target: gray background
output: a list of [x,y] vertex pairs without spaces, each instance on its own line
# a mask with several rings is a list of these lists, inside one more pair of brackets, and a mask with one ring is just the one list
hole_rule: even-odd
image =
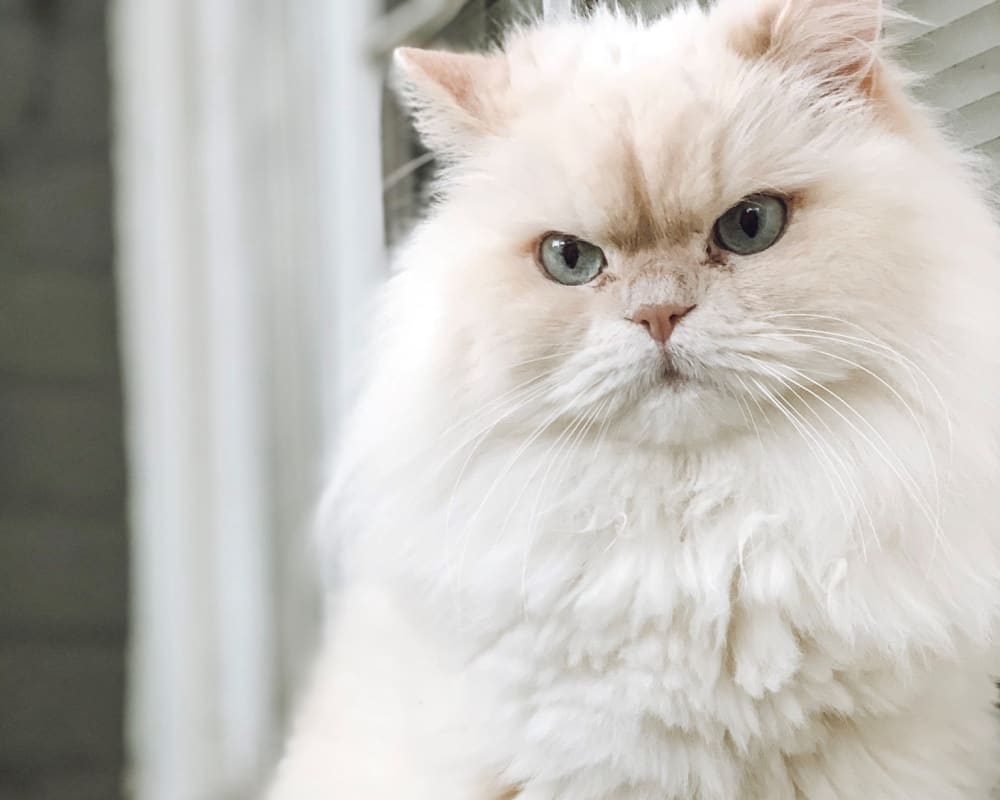
[[123,759],[122,710],[127,597],[127,543],[124,519],[124,464],[112,260],[109,95],[104,0],[0,0],[0,800],[108,800],[121,794],[119,786]]

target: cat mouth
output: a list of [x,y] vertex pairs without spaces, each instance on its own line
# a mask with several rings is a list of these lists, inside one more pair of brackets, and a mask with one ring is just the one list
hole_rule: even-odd
[[667,367],[662,370],[660,376],[661,384],[666,387],[671,388],[676,387],[687,382],[688,378],[675,368],[671,367]]
[[660,347],[656,356],[648,359],[644,372],[643,382],[648,389],[655,392],[679,390],[694,381],[694,377],[684,367],[678,355],[667,348]]
[[688,380],[679,369],[675,360],[669,352],[665,350],[661,354],[661,362],[659,368],[659,378],[664,385],[673,386]]

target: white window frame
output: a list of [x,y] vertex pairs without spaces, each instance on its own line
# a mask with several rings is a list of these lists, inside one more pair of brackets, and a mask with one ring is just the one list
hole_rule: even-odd
[[[131,621],[127,734],[129,761],[127,794],[139,800],[216,800],[256,796],[273,764],[294,698],[315,646],[320,605],[315,562],[308,541],[309,510],[323,481],[325,451],[351,393],[353,369],[374,288],[388,275],[383,240],[379,119],[386,53],[399,43],[422,40],[458,13],[458,0],[413,0],[383,16],[378,0],[288,0],[264,4],[235,0],[112,0],[112,29],[119,290],[130,469]],[[568,1],[548,0],[545,13],[563,13]]]

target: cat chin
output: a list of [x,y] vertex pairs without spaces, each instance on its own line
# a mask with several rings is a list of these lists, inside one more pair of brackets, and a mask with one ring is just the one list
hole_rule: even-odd
[[696,448],[746,430],[746,422],[737,401],[718,388],[681,373],[674,373],[645,388],[632,405],[622,410],[613,427],[614,433],[619,440],[640,445],[686,447]]

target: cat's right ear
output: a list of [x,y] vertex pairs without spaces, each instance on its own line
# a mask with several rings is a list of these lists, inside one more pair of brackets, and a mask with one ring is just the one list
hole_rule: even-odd
[[730,28],[730,43],[739,54],[751,59],[768,59],[784,65],[799,67],[821,79],[829,89],[858,89],[871,96],[877,95],[882,47],[882,26],[888,12],[884,0],[731,0],[719,7]]
[[489,55],[476,53],[463,54],[412,48],[397,48],[393,57],[399,93],[413,114],[415,125],[424,142],[431,150],[446,155],[459,155],[470,146],[475,139],[498,131],[504,119],[503,101],[509,82],[508,63],[502,54]]

